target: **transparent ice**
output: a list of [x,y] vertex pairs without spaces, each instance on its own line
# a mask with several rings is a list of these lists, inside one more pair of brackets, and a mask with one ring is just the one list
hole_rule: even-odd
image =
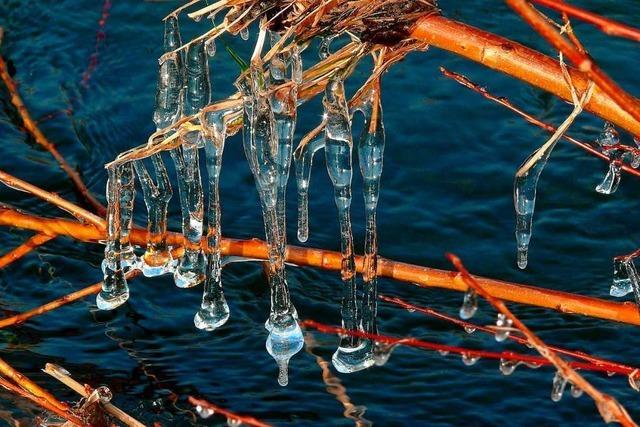
[[613,277],[612,284],[610,290],[610,295],[616,297],[624,297],[629,293],[633,292],[632,284],[627,271],[625,264],[628,260],[624,258],[614,258],[613,263]]
[[459,315],[461,319],[466,320],[471,319],[477,311],[478,307],[478,297],[476,292],[473,288],[469,287],[465,293],[463,300],[463,303],[459,311]]
[[567,383],[567,379],[559,372],[556,372],[553,379],[552,383],[551,398],[552,401],[557,402],[561,400]]

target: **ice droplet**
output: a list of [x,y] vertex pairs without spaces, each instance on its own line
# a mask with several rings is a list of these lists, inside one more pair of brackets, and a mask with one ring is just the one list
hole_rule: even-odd
[[520,362],[516,360],[500,359],[499,369],[503,375],[507,376],[512,374],[520,363]]
[[438,350],[438,353],[442,356],[447,356],[450,352],[446,350]]
[[582,396],[583,392],[583,390],[573,384],[571,384],[570,391],[571,396],[574,398],[578,398]]
[[620,183],[621,177],[621,168],[620,164],[616,161],[609,162],[609,169],[602,182],[595,188],[598,193],[609,195],[615,193]]
[[625,263],[629,261],[624,258],[614,258],[613,263],[613,277],[612,284],[610,290],[610,295],[616,297],[624,297],[629,293],[633,292],[632,284],[626,269]]
[[496,324],[495,339],[497,342],[501,342],[505,340],[509,337],[511,331],[509,329],[512,325],[512,320],[507,318],[505,314],[499,313],[497,316]]
[[249,38],[249,29],[247,26],[240,31],[240,36],[242,40],[247,41]]
[[469,287],[466,292],[463,299],[463,303],[460,309],[459,313],[459,317],[464,320],[472,319],[478,308],[478,297],[476,292],[473,288]]
[[209,57],[214,57],[216,53],[217,48],[216,47],[216,43],[215,38],[209,38],[205,43],[205,48],[206,52]]
[[197,405],[195,409],[199,416],[204,419],[210,418],[210,417],[216,413],[213,409],[206,408],[200,405]]
[[470,366],[475,365],[480,358],[479,356],[474,356],[471,354],[467,353],[463,353],[462,356],[462,361],[466,366]]
[[240,419],[232,418],[227,418],[227,426],[230,427],[238,427],[242,425],[243,423]]
[[476,327],[471,326],[467,325],[464,327],[465,332],[469,334],[473,334],[476,330]]
[[551,401],[557,402],[561,400],[568,380],[564,378],[560,372],[556,372],[554,376],[552,384],[551,397]]
[[108,387],[104,386],[99,387],[94,390],[97,392],[99,399],[102,404],[109,403],[111,400],[113,396],[111,391]]

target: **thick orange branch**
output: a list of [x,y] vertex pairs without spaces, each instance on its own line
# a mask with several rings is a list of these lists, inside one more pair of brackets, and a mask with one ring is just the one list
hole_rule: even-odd
[[[412,33],[412,37],[479,63],[487,67],[506,74],[549,92],[567,101],[571,101],[571,93],[562,76],[561,68],[557,60],[505,38],[441,16],[432,15],[419,19]],[[625,129],[635,135],[640,135],[640,122],[622,108],[599,87],[594,90],[591,100],[584,106],[586,110]],[[588,84],[588,75],[578,70],[570,68],[570,73],[574,86],[579,93],[584,91]]]
[[[563,312],[588,316],[630,324],[640,325],[640,315],[634,303],[621,303],[542,288],[478,277],[477,279],[487,291],[497,298],[528,305],[543,307]],[[80,224],[71,220],[42,218],[0,207],[0,225],[19,227],[49,234],[65,235],[82,241],[96,242],[106,239],[105,232],[90,224]],[[378,276],[385,277],[423,287],[434,287],[465,292],[467,287],[459,273],[418,266],[381,258],[378,262]],[[340,253],[326,250],[293,246],[287,246],[286,262],[299,265],[337,271],[341,269],[342,257]],[[262,259],[268,259],[267,244],[257,239],[243,240],[223,238],[221,244],[222,255]],[[130,235],[132,243],[139,246],[146,246],[146,230],[133,229]],[[168,233],[167,244],[177,247],[183,243],[182,235],[178,233]],[[358,256],[356,260],[358,273],[363,271],[363,257]]]

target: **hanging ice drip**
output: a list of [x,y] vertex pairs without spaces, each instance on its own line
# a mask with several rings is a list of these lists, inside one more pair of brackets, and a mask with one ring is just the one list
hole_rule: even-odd
[[120,179],[123,166],[112,167],[108,169],[108,179],[106,187],[107,203],[107,240],[105,248],[105,258],[102,265],[104,276],[101,292],[97,295],[96,302],[98,308],[105,310],[109,310],[117,307],[126,302],[129,296],[129,291],[123,265],[121,240],[122,234],[121,203],[121,184]]
[[[350,212],[352,193],[351,189],[352,171],[352,151],[353,145],[349,112],[345,96],[343,80],[341,76],[331,77],[326,87],[323,102],[326,120],[325,133],[325,153],[327,170],[334,188],[334,197],[338,213],[342,258],[341,274],[343,283],[341,311],[343,328],[350,330],[362,330],[362,324],[359,317],[357,299],[355,257]],[[354,336],[343,336],[332,360],[335,368],[341,372],[354,372],[371,366],[374,362],[366,341]]]
[[277,199],[281,168],[278,162],[278,137],[274,112],[269,97],[267,81],[260,56],[260,52],[266,33],[262,28],[259,37],[249,72],[240,78],[237,85],[243,96],[243,144],[246,156],[256,184],[261,204],[269,253],[268,277],[271,293],[271,308],[269,317],[265,325],[269,333],[266,345],[268,351],[278,364],[280,372],[278,379],[279,384],[285,386],[288,382],[288,362],[291,357],[300,351],[304,343],[302,332],[297,322],[297,313],[290,300],[284,264],[285,255],[284,230],[278,226],[286,221],[278,219]]
[[[206,260],[201,245],[203,230],[204,212],[203,189],[200,172],[199,157],[199,147],[203,146],[205,142],[200,131],[192,131],[183,135],[183,146],[171,150],[178,175],[178,179],[182,216],[182,229],[184,237],[184,253],[174,273],[175,284],[179,287],[186,288],[196,286],[205,279]],[[184,105],[183,114],[187,116],[196,114],[210,102],[211,94],[211,88],[209,78],[209,70],[204,42],[200,41],[189,46],[186,57],[186,89],[184,93]]]
[[197,328],[205,330],[213,330],[225,324],[229,317],[229,308],[224,296],[221,273],[222,268],[220,248],[221,230],[221,208],[219,194],[219,184],[226,133],[225,110],[220,112],[210,113],[206,123],[201,123],[208,131],[206,136],[202,134],[205,147],[208,181],[207,232],[206,238],[208,251],[205,282],[201,307],[194,317],[194,323]]

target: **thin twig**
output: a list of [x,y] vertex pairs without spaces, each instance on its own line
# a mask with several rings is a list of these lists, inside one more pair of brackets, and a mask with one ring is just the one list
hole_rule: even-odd
[[[536,118],[515,105],[507,98],[497,96],[491,93],[485,88],[472,81],[467,77],[461,74],[450,71],[443,67],[439,68],[445,77],[452,79],[467,88],[479,94],[485,98],[503,106],[522,117],[528,122],[551,133],[556,132],[557,128]],[[570,136],[565,133],[561,136],[566,140],[594,156],[609,163],[613,160],[611,158],[584,142]],[[621,169],[626,172],[640,178],[640,171],[637,170],[623,163]]]
[[10,100],[22,118],[24,127],[39,145],[51,153],[60,166],[63,171],[68,175],[76,189],[93,209],[100,215],[106,215],[106,209],[91,193],[76,170],[69,165],[65,159],[56,148],[54,144],[50,142],[37,126],[35,122],[31,117],[18,92],[17,86],[11,77],[4,59],[0,55],[0,77],[4,82],[10,94]]
[[509,310],[502,300],[496,298],[486,291],[482,285],[470,275],[458,257],[453,254],[446,254],[448,258],[459,272],[466,285],[488,301],[493,307],[513,322],[513,326],[521,331],[531,345],[545,358],[557,368],[562,377],[592,397],[604,421],[608,423],[616,421],[625,426],[636,426],[622,405],[616,401],[613,397],[603,393],[598,390],[572,368],[571,363],[563,360]]
[[4,255],[0,257],[0,269],[5,267],[20,259],[35,249],[53,239],[57,236],[39,233],[31,237],[22,244]]
[[29,193],[50,203],[71,214],[79,220],[88,222],[100,228],[105,228],[106,224],[105,220],[86,210],[72,203],[53,193],[49,192],[0,170],[0,182],[16,190]]
[[35,396],[43,399],[59,409],[65,411],[69,409],[68,405],[58,400],[50,393],[32,381],[27,377],[16,370],[4,360],[0,359],[0,375],[11,380],[30,393]]

